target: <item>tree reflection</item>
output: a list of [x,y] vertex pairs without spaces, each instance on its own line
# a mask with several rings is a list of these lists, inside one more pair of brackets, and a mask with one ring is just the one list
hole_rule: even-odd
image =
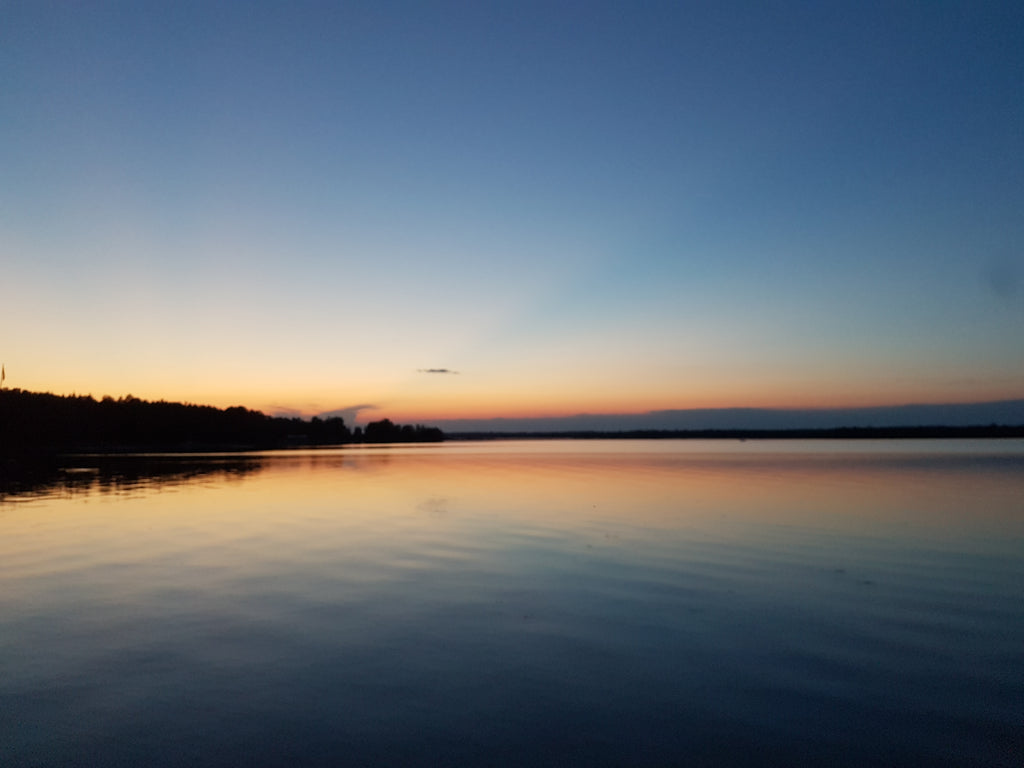
[[265,461],[262,457],[190,457],[172,456],[162,457],[85,455],[80,457],[69,457],[74,463],[41,460],[33,461],[17,461],[10,459],[0,461],[0,503],[24,501],[55,496],[70,496],[95,492],[106,494],[185,484],[203,476],[211,479],[242,478],[264,469]]

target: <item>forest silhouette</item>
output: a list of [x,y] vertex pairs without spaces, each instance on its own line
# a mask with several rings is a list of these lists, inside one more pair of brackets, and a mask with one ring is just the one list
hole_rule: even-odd
[[302,419],[272,416],[239,406],[220,409],[213,406],[161,401],[148,401],[129,395],[117,399],[107,396],[98,400],[89,395],[59,395],[14,389],[0,389],[0,454],[14,455],[93,451],[106,452],[153,450],[240,450],[361,443],[436,442],[445,439],[441,429],[420,425],[400,425],[384,419],[367,424],[365,428],[350,429],[340,417]]
[[472,440],[517,439],[796,439],[1003,438],[1024,436],[1024,425],[916,426],[745,429],[540,430],[457,432],[444,433],[439,427],[394,424],[387,418],[351,429],[339,416],[307,419],[275,416],[238,406],[221,409],[213,406],[163,401],[148,401],[129,395],[117,399],[107,396],[98,400],[89,395],[59,395],[15,389],[0,389],[0,457],[44,456],[65,453],[96,453],[229,451],[329,445],[437,442],[447,439]]

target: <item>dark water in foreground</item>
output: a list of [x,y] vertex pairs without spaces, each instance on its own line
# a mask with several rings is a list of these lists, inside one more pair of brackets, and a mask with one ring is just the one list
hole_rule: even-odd
[[0,766],[367,765],[837,765],[1020,766],[1024,757],[1024,442],[612,442],[465,444],[238,456],[77,460],[59,474],[0,497]]

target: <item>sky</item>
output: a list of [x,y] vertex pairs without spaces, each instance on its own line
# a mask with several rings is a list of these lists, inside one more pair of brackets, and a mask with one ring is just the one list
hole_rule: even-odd
[[235,405],[284,414],[344,413],[350,421],[539,417],[699,408],[849,408],[908,403],[970,402],[1024,397],[1024,5],[1018,2],[453,2],[4,2],[0,6],[0,351],[8,388]]

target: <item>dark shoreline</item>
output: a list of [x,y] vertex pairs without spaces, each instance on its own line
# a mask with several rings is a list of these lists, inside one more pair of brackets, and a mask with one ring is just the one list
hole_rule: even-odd
[[0,456],[14,458],[75,453],[108,453],[241,451],[296,447],[404,442],[437,442],[444,438],[440,429],[422,425],[396,424],[385,418],[351,430],[340,417],[302,419],[273,416],[239,406],[224,408],[188,403],[143,400],[129,395],[116,400],[108,396],[96,401],[91,395],[58,395],[14,389],[0,389]]
[[960,427],[938,426],[906,427],[842,427],[819,429],[772,429],[644,430],[605,431],[587,430],[583,431],[531,432],[457,432],[445,433],[445,440],[473,441],[569,439],[576,440],[613,439],[644,439],[649,440],[672,439],[731,440],[787,440],[828,439],[832,440],[897,439],[999,439],[1024,437],[1024,425],[979,425]]

